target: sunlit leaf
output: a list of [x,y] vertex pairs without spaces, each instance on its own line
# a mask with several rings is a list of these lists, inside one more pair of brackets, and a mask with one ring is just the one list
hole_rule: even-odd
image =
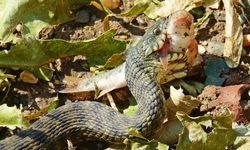
[[181,123],[180,122],[176,117],[176,113],[177,111],[181,111],[185,112],[189,114],[193,109],[198,107],[200,104],[200,100],[199,102],[196,98],[189,95],[184,95],[182,88],[176,89],[172,86],[170,88],[170,96],[166,102],[166,110],[168,115],[167,116],[167,121],[166,121],[163,123],[161,128],[155,133],[154,138],[156,139],[160,142],[168,144],[173,144],[177,142],[180,134],[183,128]]
[[157,17],[157,13],[156,15],[157,10],[161,7],[161,2],[157,0],[152,1],[146,0],[135,0],[134,3],[134,5],[137,5],[144,2],[148,2],[146,1],[150,2],[148,6],[144,11],[143,13],[149,17],[149,18],[154,19]]
[[157,131],[153,138],[162,143],[169,144],[173,144],[177,143],[179,136],[180,132],[181,133],[183,129],[183,127],[180,121],[176,118],[174,119],[168,119],[166,123],[162,124],[162,126],[159,131]]
[[172,111],[174,115],[178,111],[182,111],[186,113],[190,113],[192,110],[198,106],[199,106],[200,103],[196,98],[189,95],[184,95],[183,91],[180,87],[180,89],[175,89],[172,85],[170,88],[170,97],[168,101],[166,103],[167,108],[168,112],[171,111]]
[[104,68],[106,68],[107,69],[116,67],[120,65],[125,61],[124,54],[122,53],[118,53],[120,54],[113,54],[107,61],[104,66]]
[[165,16],[167,16],[176,11],[179,10],[185,9],[189,11],[190,10],[199,6],[200,5],[196,5],[197,3],[201,3],[202,5],[206,7],[218,2],[220,0],[166,0],[162,3],[162,7],[161,7],[157,10],[156,14],[162,17]]
[[4,79],[8,78],[13,79],[15,78],[15,76],[10,74],[6,74],[0,70],[0,79]]
[[1,28],[0,29],[0,40],[9,41],[13,39],[12,34],[15,28],[19,23],[23,24],[23,35],[37,36],[40,30],[44,27],[52,24],[56,24],[65,22],[74,19],[70,11],[72,5],[89,2],[89,0],[64,0],[60,1],[56,0],[47,0],[43,1],[35,0],[2,0],[0,4],[0,20],[1,20],[0,24]]
[[194,23],[194,27],[196,28],[208,19],[208,18],[212,13],[213,12],[209,12],[205,14],[204,14],[202,18],[197,19],[197,22]]
[[29,126],[29,123],[22,117],[21,110],[16,108],[16,106],[12,107],[9,107],[5,104],[1,105],[0,106],[0,126],[3,127],[7,127],[11,129],[15,129],[17,127],[21,128],[25,128]]
[[133,139],[129,139],[131,146],[130,150],[139,150],[137,149],[144,150],[150,150],[154,149],[161,150],[168,150],[168,146],[165,144],[159,142],[155,140],[149,140],[142,136],[136,129],[132,128],[130,128],[129,130],[130,136],[131,134],[134,138]]
[[22,68],[35,67],[43,65],[52,61],[58,58],[81,54],[87,56],[88,60],[91,64],[104,64],[107,59],[114,53],[122,52],[125,48],[125,42],[118,41],[113,39],[113,35],[116,32],[112,30],[105,33],[99,37],[95,39],[85,41],[77,42],[70,42],[62,40],[45,40],[27,39],[23,40],[19,45],[14,46],[8,51],[2,51],[0,54],[0,67],[13,67]]
[[109,22],[109,16],[108,15],[104,17],[106,18],[103,19],[103,30],[106,31],[110,29]]
[[134,98],[129,98],[129,100],[130,104],[128,108],[123,111],[124,114],[128,116],[135,114],[135,112],[136,112],[138,108],[136,102]]
[[235,132],[236,130],[237,137],[234,143],[234,148],[236,148],[238,150],[245,150],[249,149],[250,145],[250,124],[246,126],[240,125],[235,125],[234,128]]
[[32,72],[37,78],[47,81],[50,81],[53,75],[53,70],[49,68],[48,69],[48,65],[43,65],[45,66],[42,66],[38,68],[39,67],[28,68],[28,71]]
[[178,142],[177,147],[178,150],[187,150],[185,149],[192,150],[202,149],[205,150],[223,150],[232,145],[233,144],[236,137],[236,133],[235,132],[232,128],[232,116],[228,113],[223,114],[219,117],[202,116],[198,117],[190,117],[186,114],[182,112],[177,112],[177,118],[181,121],[184,128]]
[[131,146],[131,150],[168,150],[169,148],[169,146],[165,144],[158,142],[154,140],[147,142],[142,143],[144,142],[132,142]]
[[142,0],[144,1],[140,1],[140,3],[138,3],[131,8],[128,12],[115,15],[116,16],[124,17],[127,16],[135,16],[141,14],[148,8],[150,1],[146,0]]
[[224,55],[225,59],[226,57],[226,62],[230,68],[234,68],[238,66],[241,56],[243,48],[243,33],[241,25],[239,20],[239,16],[236,10],[233,5],[232,1],[230,0],[223,0],[224,5],[225,9],[226,19],[225,32],[225,36]]

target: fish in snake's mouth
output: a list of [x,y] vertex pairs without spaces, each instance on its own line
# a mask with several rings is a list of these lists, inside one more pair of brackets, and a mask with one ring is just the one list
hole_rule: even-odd
[[[177,70],[181,69],[185,67],[185,63],[181,63],[186,59],[186,51],[194,39],[194,37],[193,16],[189,13],[187,11],[181,10],[182,11],[175,12],[170,18],[168,26],[166,31],[163,31],[165,35],[165,39],[159,41],[157,44],[159,48],[158,50],[159,56],[160,61],[163,67],[166,72],[169,72],[169,70]],[[168,65],[171,64],[171,63],[176,65]],[[177,63],[180,62],[179,64]]]

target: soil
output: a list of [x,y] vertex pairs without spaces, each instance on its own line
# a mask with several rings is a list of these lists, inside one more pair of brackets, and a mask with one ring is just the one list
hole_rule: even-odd
[[[65,103],[71,102],[70,98],[80,100],[79,97],[86,99],[91,99],[94,97],[94,93],[87,93],[82,95],[76,94],[76,98],[71,98],[75,95],[59,95],[57,91],[59,90],[60,84],[64,76],[82,77],[89,73],[89,67],[87,61],[84,56],[75,56],[57,60],[50,65],[55,70],[53,74],[52,80],[48,82],[41,80],[36,84],[23,83],[18,77],[11,81],[11,87],[5,102],[10,106],[16,105],[19,109],[22,105],[22,110],[29,114],[34,114],[47,107],[54,101],[60,99],[61,105]],[[85,23],[74,21],[63,24],[57,25],[43,29],[40,33],[40,39],[62,39],[72,41],[92,39],[99,36],[104,32],[103,25],[103,21],[105,14],[92,6],[81,6],[74,11],[85,10],[89,15],[89,20]],[[113,17],[110,18],[110,28],[117,30],[115,38],[119,40],[125,41],[128,43],[133,39],[144,34],[146,29],[152,25],[155,21],[144,15],[140,15],[136,17],[117,18]],[[224,10],[217,9],[219,10],[209,10],[213,12],[211,16],[200,26],[196,30],[196,38],[199,44],[207,48],[209,42],[214,41],[224,42],[224,29],[225,21]],[[245,53],[242,57],[240,66],[234,69],[230,69],[230,73],[225,75],[226,76],[226,80],[223,86],[245,83],[250,83],[250,47],[245,47]],[[129,91],[126,87],[112,92],[113,97],[124,101],[116,101],[117,105],[123,108],[128,106],[128,102],[125,98],[129,95]],[[133,3],[131,0],[123,0],[123,2],[119,8],[113,11],[116,13],[127,11],[132,7]],[[199,70],[191,77],[193,81],[199,81],[204,82],[204,71],[202,65]],[[11,134],[7,128],[0,129],[1,134],[0,138],[2,139]],[[203,56],[204,64],[208,58],[216,58],[219,56],[213,56],[204,54]],[[105,97],[97,101],[103,102],[108,104],[107,98]],[[250,33],[250,27],[245,27],[243,31],[246,33]],[[12,71],[11,73],[19,76],[20,71]]]

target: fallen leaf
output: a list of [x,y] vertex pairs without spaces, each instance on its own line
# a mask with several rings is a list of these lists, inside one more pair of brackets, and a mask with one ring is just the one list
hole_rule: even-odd
[[236,124],[234,124],[233,128],[236,132],[237,136],[235,141],[234,144],[234,148],[238,150],[245,150],[249,149],[250,145],[250,125],[245,126]]
[[178,90],[171,86],[170,91],[170,96],[166,102],[166,108],[168,115],[168,119],[175,118],[175,115],[177,111],[182,111],[189,114],[192,110],[200,105],[200,103],[196,98],[189,95],[185,95],[183,94],[183,90],[181,88]]
[[25,69],[30,67],[34,67],[41,66],[54,60],[59,58],[64,57],[81,54],[86,55],[91,65],[92,64],[104,64],[107,59],[114,53],[120,52],[124,50],[126,45],[125,42],[118,41],[113,39],[113,36],[115,32],[114,30],[109,30],[111,31],[106,32],[98,38],[84,41],[76,42],[70,42],[62,40],[46,40],[26,39],[21,41],[21,43],[14,46],[8,51],[0,51],[0,67],[10,68],[15,67]]
[[149,140],[142,136],[138,131],[133,128],[130,128],[129,131],[130,135],[131,135],[134,137],[129,139],[129,140],[131,147],[130,149],[133,150],[139,150],[137,149],[146,150],[156,149],[159,150],[167,150],[168,148],[169,147],[165,144],[159,142],[155,140]]
[[236,137],[236,133],[235,132],[232,128],[232,119],[230,114],[229,113],[225,113],[225,114],[218,117],[205,116],[195,117],[191,117],[186,114],[182,112],[177,112],[176,116],[181,122],[184,127],[182,132],[180,135],[177,147],[178,150],[196,150],[200,149],[207,150],[225,150],[225,149],[233,144]]
[[147,142],[132,142],[131,146],[131,150],[168,150],[169,148],[169,146],[165,144],[163,144],[154,140]]
[[195,4],[197,3],[201,3],[201,4],[206,7],[214,4],[218,2],[220,0],[184,0],[165,0],[162,5],[162,7],[158,9],[156,13],[157,15],[162,17],[167,16],[174,12],[178,10],[184,10],[182,9],[190,10],[194,8],[200,6]]
[[183,91],[181,88],[177,90],[172,85],[170,88],[170,96],[166,102],[165,108],[166,106],[167,116],[166,121],[162,124],[160,129],[154,134],[153,138],[158,140],[159,142],[169,144],[173,144],[177,142],[180,134],[183,128],[180,122],[176,117],[176,112],[180,111],[180,110],[185,112],[189,114],[193,109],[198,107],[200,104],[200,103],[196,98],[189,95],[184,95]]
[[193,3],[193,0],[184,0],[186,1],[180,0],[165,0],[162,5],[162,7],[157,10],[156,13],[158,16],[163,17],[168,16],[174,12],[178,10],[180,10],[185,9],[185,8]]
[[5,74],[0,68],[0,79],[7,79],[5,78],[15,79],[15,76],[10,74]]
[[109,69],[114,68],[122,64],[123,62],[124,64],[125,58],[124,53],[120,53],[118,54],[114,54],[109,58],[108,59],[104,66],[105,69]]
[[241,25],[239,20],[239,16],[235,9],[231,0],[223,0],[224,5],[225,9],[226,18],[225,33],[225,40],[224,51],[223,53],[226,60],[226,62],[230,68],[234,68],[238,66],[239,64],[239,63],[243,49],[243,33]]
[[148,0],[135,0],[134,3],[134,5],[136,5],[145,1],[146,1],[150,2],[148,7],[147,7],[143,13],[149,17],[149,18],[154,19],[158,17],[157,13],[156,15],[157,10],[161,7],[161,2],[157,0],[152,1]]
[[119,111],[117,107],[111,94],[109,93],[107,93],[107,97],[109,101],[110,106],[115,110],[118,112]]
[[21,110],[16,108],[16,106],[10,107],[9,107],[5,104],[1,105],[0,106],[0,126],[3,127],[7,127],[13,130],[14,129],[17,127],[22,128],[26,128],[30,125],[29,124],[23,117],[21,113]]
[[50,81],[53,75],[53,70],[49,68],[49,66],[50,65],[46,64],[40,67],[35,67],[27,68],[27,72],[28,71],[32,73],[38,78],[46,81]]
[[119,14],[112,14],[112,15],[120,17],[126,17],[135,16],[141,14],[148,8],[149,4],[151,1],[147,0],[142,0],[144,1],[141,1],[137,3],[127,12]]
[[180,86],[181,86],[187,91],[189,95],[196,96],[197,96],[197,90],[193,85],[189,84],[182,80],[179,81]]
[[45,1],[37,0],[18,0],[20,1],[12,0],[2,0],[0,3],[0,21],[1,19],[0,26],[1,26],[0,31],[0,40],[7,42],[11,41],[16,38],[12,33],[18,24],[20,23],[24,26],[22,36],[25,37],[29,36],[36,37],[42,28],[54,24],[63,23],[73,19],[72,13],[70,12],[72,5],[76,5],[82,3],[87,3],[91,0],[64,0],[60,1],[56,0]]
[[128,116],[134,115],[138,109],[137,104],[135,99],[130,97],[129,100],[129,107],[128,108],[123,110],[123,113]]
[[105,31],[105,32],[109,30],[110,29],[109,20],[109,16],[108,15],[104,17],[103,22],[103,31]]
[[169,120],[166,121],[168,122],[163,123],[160,129],[154,134],[153,138],[162,143],[169,144],[174,144],[178,141],[179,135],[182,132],[183,128],[183,127],[180,121],[176,118]]
[[204,14],[203,17],[202,17],[198,19],[197,20],[194,24],[195,29],[196,28],[205,22],[212,13],[210,10],[209,12]]

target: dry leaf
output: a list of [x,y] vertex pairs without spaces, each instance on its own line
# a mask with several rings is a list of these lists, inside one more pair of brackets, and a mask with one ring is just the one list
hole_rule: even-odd
[[207,7],[208,6],[212,6],[213,4],[218,3],[219,0],[165,0],[162,4],[161,8],[158,9],[156,13],[158,15],[162,17],[163,17],[167,16],[174,12],[178,10],[182,10],[185,9],[190,10],[196,7],[203,6]]
[[223,53],[226,60],[226,62],[230,68],[234,68],[238,66],[241,56],[243,48],[243,37],[242,28],[240,24],[239,17],[239,16],[236,11],[231,0],[223,0],[224,5],[225,9],[226,16],[225,35],[225,40],[224,51]]

